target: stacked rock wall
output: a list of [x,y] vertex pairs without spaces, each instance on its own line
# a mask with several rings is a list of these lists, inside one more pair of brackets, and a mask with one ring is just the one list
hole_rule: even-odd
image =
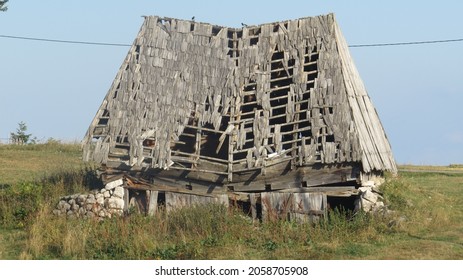
[[77,194],[61,197],[57,205],[53,211],[54,214],[60,216],[64,215],[71,217],[105,218],[109,218],[115,215],[122,215],[124,208],[124,195],[123,180],[120,179],[106,184],[106,186],[100,190],[96,190],[92,191],[88,194]]
[[371,212],[375,213],[382,212],[388,212],[387,207],[384,203],[384,199],[381,192],[379,188],[382,182],[367,181],[361,184],[363,185],[359,189],[359,196],[355,203],[355,211],[363,210],[365,212]]

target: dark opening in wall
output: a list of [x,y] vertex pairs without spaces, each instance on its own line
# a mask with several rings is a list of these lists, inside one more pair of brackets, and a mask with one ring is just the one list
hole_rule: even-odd
[[280,51],[282,52],[274,52],[271,59],[273,60],[282,59],[284,58],[284,52]]
[[231,39],[229,40],[228,41],[228,47],[232,49],[234,48],[234,41],[235,40]]
[[312,72],[308,72],[310,73],[307,75],[307,81],[316,80],[314,79],[318,77],[318,71],[313,73]]
[[128,191],[128,198],[129,204],[128,206],[129,212],[144,213],[148,212],[147,211],[147,200],[146,193],[145,191],[130,189]]
[[309,72],[318,70],[317,65],[317,63],[311,63],[309,64],[308,64],[304,66],[304,70],[305,72]]
[[[201,149],[200,154],[205,156],[217,158],[227,160],[228,158],[228,153],[229,137],[225,137],[225,138],[221,146],[220,145],[220,140],[221,134],[216,133],[208,131],[203,131],[201,137]],[[213,127],[211,124],[207,124],[203,127],[213,129]],[[216,151],[219,147],[220,146],[220,150]],[[227,129],[225,127],[223,130]]]
[[261,32],[261,28],[259,27],[257,28],[252,28],[248,30],[248,35],[251,36],[256,36],[260,34]]
[[166,201],[166,199],[165,192],[159,192],[158,195],[157,199],[157,203],[158,207],[161,206],[161,207],[165,207]]
[[116,142],[119,143],[128,143],[128,139],[127,135],[121,136],[123,135],[120,135],[116,137]]
[[258,43],[259,39],[258,37],[254,37],[250,39],[250,46],[255,45]]
[[222,28],[217,26],[213,26],[212,29],[212,35],[214,36],[218,35],[218,34],[222,29]]
[[229,39],[233,39],[233,37],[234,31],[230,30],[228,30],[227,35],[227,36]]
[[[249,202],[237,201],[232,201],[233,205],[242,211],[243,214],[249,217],[252,217],[252,207],[250,203]],[[255,208],[256,213],[256,217],[255,218],[259,220],[262,220],[262,206],[260,203],[256,203],[255,205],[256,209]]]
[[331,210],[339,211],[342,213],[346,213],[347,215],[352,214],[352,213],[355,209],[355,200],[359,197],[357,196],[351,195],[353,196],[345,197],[339,197],[329,196],[327,197],[328,209]]
[[140,45],[136,45],[135,51],[136,55],[135,59],[137,64],[139,63],[140,53],[140,47],[141,49]]
[[325,139],[327,143],[328,142],[335,142],[335,139],[334,135],[326,135]]
[[109,120],[109,118],[100,118],[98,122],[98,125],[107,125]]

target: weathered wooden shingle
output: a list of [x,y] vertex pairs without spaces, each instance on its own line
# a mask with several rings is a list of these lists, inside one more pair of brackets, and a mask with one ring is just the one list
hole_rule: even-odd
[[396,167],[386,135],[353,62],[344,39],[333,15],[313,17],[267,24],[239,29],[215,26],[205,23],[158,17],[147,17],[88,130],[83,143],[85,160],[92,160],[118,168],[149,168],[157,170],[178,170],[203,172],[221,176],[226,175],[229,182],[240,180],[247,171],[260,170],[264,176],[269,166],[287,166],[280,163],[291,162],[291,171],[317,164],[359,164],[365,173],[376,171],[396,171]]

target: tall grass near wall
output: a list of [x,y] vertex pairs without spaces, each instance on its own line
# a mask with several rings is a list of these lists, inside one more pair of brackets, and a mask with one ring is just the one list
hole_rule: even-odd
[[[237,208],[226,208],[222,205],[209,204],[180,209],[168,213],[161,208],[153,217],[136,214],[121,218],[117,217],[103,221],[76,219],[68,219],[61,217],[54,217],[49,214],[51,209],[44,207],[34,219],[28,232],[27,245],[20,258],[28,259],[279,259],[310,258],[317,259],[331,257],[340,247],[349,246],[356,247],[352,244],[380,240],[381,221],[363,214],[347,220],[345,213],[332,212],[327,219],[318,224],[303,224],[280,220],[264,223],[252,220]],[[358,254],[362,253],[356,249],[349,253]]]
[[[168,213],[162,207],[153,217],[136,214],[99,221],[91,219],[69,219],[53,216],[52,211],[60,196],[86,192],[93,188],[102,188],[94,166],[81,164],[79,146],[64,147],[56,143],[51,146],[42,146],[18,148],[0,146],[2,164],[0,170],[0,257],[19,259],[463,259],[463,174],[451,174],[435,172],[401,172],[398,178],[389,177],[381,189],[390,211],[387,215],[355,214],[336,209],[329,212],[327,217],[314,224],[304,224],[276,219],[265,223],[254,221],[238,207],[225,208],[214,204],[176,210]],[[19,165],[22,169],[16,170]]]

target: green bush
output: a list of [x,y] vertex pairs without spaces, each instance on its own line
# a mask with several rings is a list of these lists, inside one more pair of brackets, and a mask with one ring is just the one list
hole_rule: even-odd
[[57,203],[60,196],[81,192],[85,192],[92,188],[102,187],[101,181],[97,178],[95,169],[88,167],[78,170],[70,170],[58,172],[45,176],[41,179],[34,182],[22,182],[11,185],[3,185],[0,189],[0,222],[3,227],[21,228],[27,225],[43,205]]
[[0,217],[2,226],[21,228],[25,226],[28,222],[33,213],[37,212],[43,201],[43,188],[40,184],[28,183],[20,183],[20,184],[6,188],[0,189]]

